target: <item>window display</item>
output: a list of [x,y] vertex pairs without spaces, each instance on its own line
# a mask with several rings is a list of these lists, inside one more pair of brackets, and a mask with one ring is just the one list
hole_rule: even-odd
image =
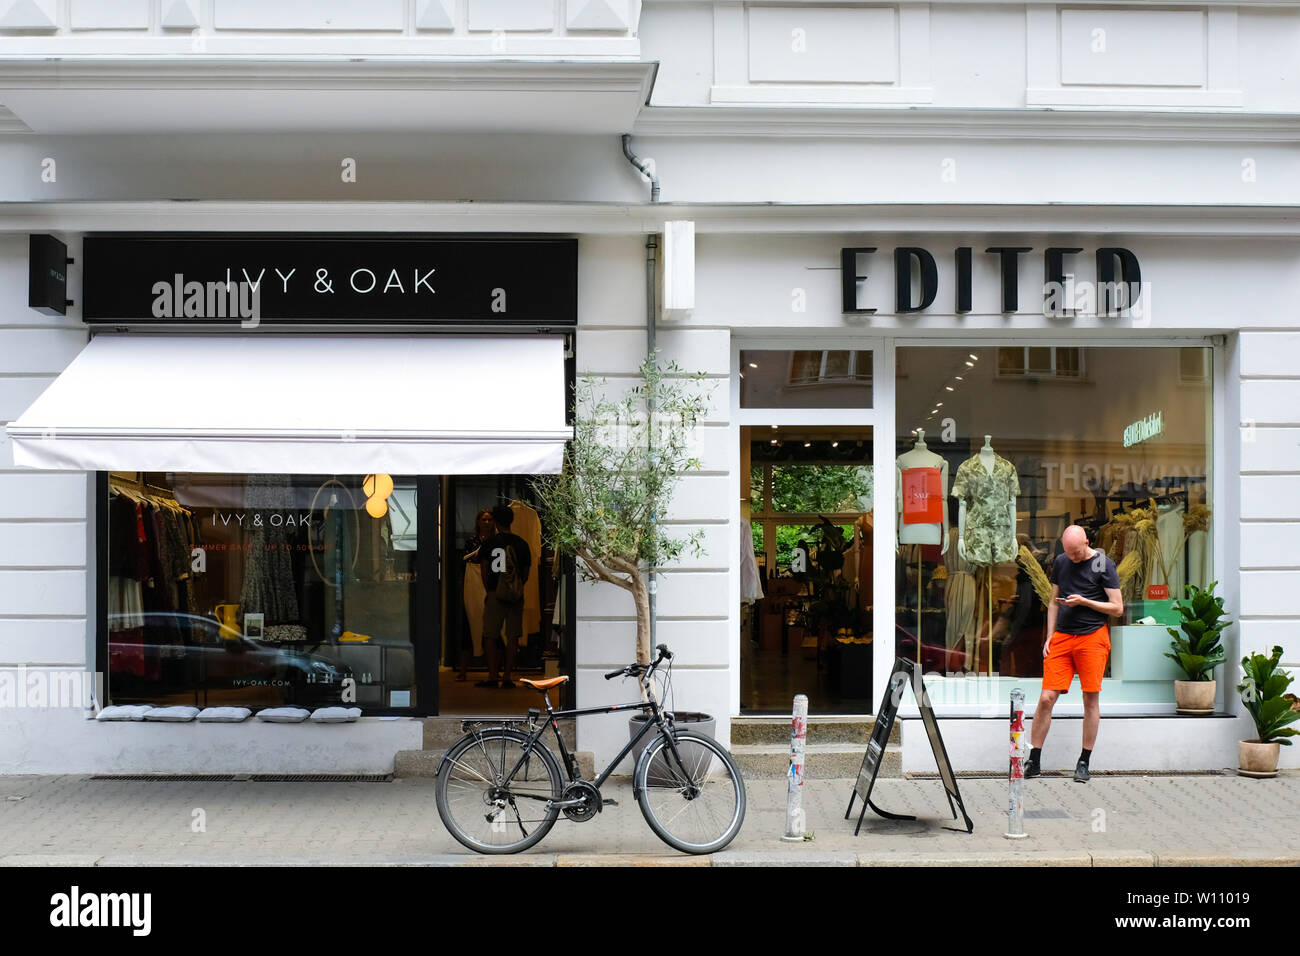
[[109,698],[115,703],[270,706],[290,703],[309,707],[343,703],[381,710],[414,706],[413,606],[416,538],[415,480],[377,476],[321,476],[113,473],[108,476],[106,575]]
[[[1172,699],[1173,663],[1162,660],[1173,603],[1190,583],[1202,586],[1213,580],[1211,489],[1212,379],[1185,371],[1212,368],[1209,348],[1052,348],[907,347],[898,349],[897,437],[899,500],[896,612],[898,655],[919,661],[931,676],[1041,677],[1048,575],[1065,527],[1077,523],[1117,565],[1126,611],[1113,622],[1107,694],[1121,703],[1163,703]],[[950,468],[954,475],[943,504],[956,509],[956,527],[943,532],[946,515],[929,501]],[[971,699],[941,682],[930,689],[948,702]]]

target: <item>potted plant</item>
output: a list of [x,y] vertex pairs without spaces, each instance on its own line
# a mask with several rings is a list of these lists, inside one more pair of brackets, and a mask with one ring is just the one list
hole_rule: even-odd
[[1279,666],[1283,648],[1274,646],[1270,657],[1260,653],[1248,655],[1242,658],[1241,665],[1244,675],[1243,683],[1237,687],[1244,705],[1254,721],[1257,737],[1252,740],[1243,740],[1238,743],[1239,771],[1241,775],[1256,777],[1276,776],[1280,745],[1290,745],[1289,737],[1297,735],[1300,731],[1286,726],[1300,719],[1300,711],[1292,709],[1294,696],[1283,694],[1294,678]]
[[[683,538],[669,536],[657,519],[662,516],[683,471],[700,468],[699,460],[690,454],[689,442],[696,422],[706,414],[709,403],[702,372],[686,376],[674,362],[662,368],[654,357],[642,363],[640,381],[617,400],[606,397],[600,381],[584,377],[575,388],[574,435],[566,447],[566,464],[561,474],[535,480],[532,487],[544,516],[548,543],[558,552],[574,556],[583,579],[604,581],[629,592],[635,606],[637,663],[649,664],[654,644],[649,609],[649,570],[671,564],[688,549],[699,556],[703,531]],[[673,715],[677,724],[690,722],[692,731],[713,735],[714,717],[679,711]],[[638,714],[629,725],[631,734],[639,730]]]
[[1213,594],[1217,582],[1213,582],[1208,588],[1202,589],[1190,584],[1186,586],[1187,598],[1175,601],[1173,607],[1182,619],[1179,626],[1182,632],[1166,628],[1173,639],[1171,644],[1172,652],[1164,655],[1176,662],[1188,678],[1174,681],[1176,706],[1178,713],[1205,714],[1213,712],[1217,683],[1212,677],[1214,668],[1225,661],[1225,651],[1220,642],[1221,633],[1231,622],[1224,619],[1223,599]]

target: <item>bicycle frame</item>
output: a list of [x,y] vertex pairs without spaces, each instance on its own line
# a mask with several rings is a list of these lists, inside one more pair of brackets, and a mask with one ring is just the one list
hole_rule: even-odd
[[[561,711],[552,710],[548,695],[544,691],[545,718],[538,724],[542,712],[533,708],[526,718],[493,718],[464,721],[462,725],[467,731],[470,724],[479,725],[490,722],[494,726],[522,723],[526,719],[529,724],[529,732],[520,757],[499,783],[504,784],[513,778],[528,760],[532,747],[540,741],[549,725],[555,736],[570,784],[580,780],[577,763],[565,744],[558,727],[558,719],[633,710],[641,712],[650,711],[651,717],[644,726],[596,778],[592,783],[598,789],[605,783],[619,764],[653,728],[666,737],[668,747],[678,768],[689,781],[690,777],[682,761],[674,740],[665,727],[665,712],[651,694],[649,701]],[[564,806],[563,802],[556,801],[557,805]],[[554,798],[533,797],[550,800]]]

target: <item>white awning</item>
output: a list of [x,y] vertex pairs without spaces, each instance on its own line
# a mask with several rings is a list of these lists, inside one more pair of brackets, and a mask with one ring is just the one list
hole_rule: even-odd
[[236,334],[204,335],[131,333],[97,335],[21,417],[8,426],[16,465],[43,469],[305,474],[557,474],[571,429],[566,427],[563,338],[552,336],[401,336]]

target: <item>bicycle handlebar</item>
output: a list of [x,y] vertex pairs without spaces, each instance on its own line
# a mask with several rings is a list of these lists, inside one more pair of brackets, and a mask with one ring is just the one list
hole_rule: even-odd
[[665,644],[660,644],[656,648],[660,655],[649,665],[631,664],[603,675],[607,681],[621,676],[641,676],[642,672],[648,675],[663,661],[672,659],[673,655]]

